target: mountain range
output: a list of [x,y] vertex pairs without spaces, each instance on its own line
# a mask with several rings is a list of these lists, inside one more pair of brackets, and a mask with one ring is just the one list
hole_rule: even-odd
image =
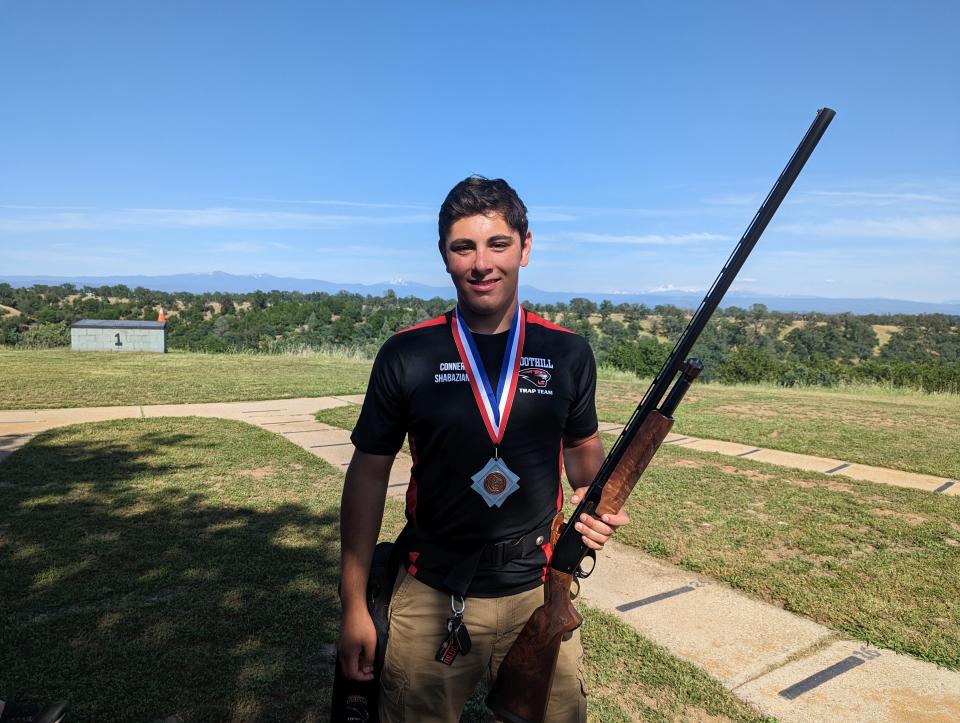
[[[346,292],[381,296],[390,288],[399,296],[412,296],[425,299],[437,297],[453,299],[452,286],[437,287],[403,281],[362,284],[341,283],[322,280],[272,276],[266,274],[236,275],[219,272],[148,276],[144,275],[92,276],[63,277],[59,276],[0,276],[0,281],[18,287],[71,283],[77,286],[104,286],[125,285],[133,289],[139,286],[159,291],[201,293],[212,292],[249,293],[255,291]],[[841,298],[761,294],[742,291],[729,291],[721,305],[746,308],[754,304],[764,304],[771,310],[790,312],[805,312],[871,314],[904,314],[937,313],[960,315],[960,300],[937,303],[885,298]],[[651,307],[662,304],[670,304],[683,308],[697,308],[703,297],[703,292],[667,291],[640,293],[607,293],[583,291],[549,291],[530,286],[521,286],[521,299],[536,303],[565,303],[578,297],[597,302],[607,299],[614,303],[641,303]]]

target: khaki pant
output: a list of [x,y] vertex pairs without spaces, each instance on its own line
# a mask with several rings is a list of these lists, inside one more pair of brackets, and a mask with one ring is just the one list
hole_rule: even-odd
[[[464,620],[472,641],[471,652],[458,655],[451,666],[438,662],[433,658],[446,635],[446,621],[451,615],[450,596],[427,586],[401,569],[390,606],[389,640],[381,679],[380,716],[383,723],[418,722],[454,723],[459,720],[462,708],[480,680],[486,676],[493,680],[502,660],[534,609],[543,604],[543,587],[502,598],[466,598]],[[586,689],[583,672],[583,654],[578,631],[561,644],[546,720],[555,723],[581,723],[586,720]]]

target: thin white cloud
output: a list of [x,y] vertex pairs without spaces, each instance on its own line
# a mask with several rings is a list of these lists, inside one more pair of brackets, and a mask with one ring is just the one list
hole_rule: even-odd
[[540,223],[549,222],[569,222],[577,220],[577,216],[570,214],[542,208],[531,208],[528,212],[528,217],[531,222],[536,222]]
[[603,218],[608,217],[664,217],[689,215],[696,212],[690,209],[678,208],[668,209],[662,208],[610,207],[592,207],[552,205],[530,206],[530,213],[555,213],[565,216],[587,216]]
[[803,193],[802,195],[828,199],[834,199],[862,203],[880,203],[884,205],[901,202],[925,202],[943,204],[960,204],[960,198],[952,198],[936,194],[889,192],[845,191],[811,190]]
[[215,253],[233,253],[256,254],[268,252],[275,250],[289,250],[291,246],[283,243],[275,242],[236,241],[226,242],[216,243],[209,246],[208,250]]
[[700,292],[704,292],[707,290],[701,287],[679,286],[672,284],[663,285],[647,289],[646,293],[680,292],[691,293]]
[[250,210],[223,207],[196,209],[173,209],[135,208],[101,212],[81,213],[61,213],[0,218],[0,232],[34,232],[94,230],[136,228],[218,228],[241,229],[287,229],[330,230],[356,226],[389,225],[431,222],[435,220],[432,214],[415,214],[384,216],[297,213],[293,212]]
[[701,242],[724,241],[731,240],[728,236],[709,233],[621,235],[584,232],[570,232],[556,235],[556,238],[576,242],[602,244],[634,245],[643,246],[667,246],[684,245]]
[[960,241],[960,215],[948,214],[949,215],[929,216],[853,219],[834,219],[824,222],[788,224],[777,227],[778,231],[790,234],[834,238],[866,238],[925,241]]
[[83,206],[57,205],[32,205],[10,204],[0,204],[0,209],[19,210],[81,210],[88,209],[91,207]]
[[351,201],[332,199],[285,199],[250,197],[231,197],[231,200],[237,200],[261,203],[272,203],[296,205],[313,205],[368,208],[425,210],[435,210],[433,206],[422,204],[392,203],[376,202]]
[[764,200],[764,195],[757,193],[729,193],[705,198],[704,202],[711,205],[736,206],[757,206]]

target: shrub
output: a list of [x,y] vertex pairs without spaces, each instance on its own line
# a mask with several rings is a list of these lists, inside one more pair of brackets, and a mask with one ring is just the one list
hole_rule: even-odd
[[766,381],[774,381],[779,378],[782,371],[782,363],[770,353],[762,349],[752,346],[739,346],[727,355],[717,369],[716,378],[720,382],[729,384],[742,383],[754,383]]
[[56,323],[40,323],[28,329],[21,334],[17,346],[22,348],[39,349],[69,346],[71,342],[69,328],[66,322],[58,322]]
[[621,343],[610,348],[603,357],[602,362],[621,370],[633,372],[641,377],[652,377],[660,370],[669,355],[671,348],[651,337],[646,337],[633,344]]

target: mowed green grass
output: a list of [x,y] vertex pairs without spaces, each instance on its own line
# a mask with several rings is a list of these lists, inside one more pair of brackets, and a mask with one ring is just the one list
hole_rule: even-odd
[[[690,570],[700,572],[862,640],[960,670],[960,497],[936,495],[912,489],[856,481],[665,445],[660,450],[626,504],[633,521],[617,533],[618,540]],[[354,406],[323,410],[316,415],[319,421],[350,429],[360,409]],[[616,437],[603,435],[604,447],[609,450]]]
[[[960,479],[960,395],[927,395],[921,393],[865,387],[854,390],[788,389],[770,386],[731,386],[695,384],[677,410],[674,431],[699,437],[737,442],[760,447],[802,453],[889,468]],[[597,394],[598,415],[605,421],[626,422],[646,390],[648,383],[620,378],[600,378]]]
[[370,362],[361,359],[315,354],[292,355],[170,353],[166,354],[75,352],[60,350],[35,351],[0,349],[0,409],[20,409],[208,402],[320,396],[364,392],[369,374]]
[[[234,421],[188,418],[124,420],[60,428],[42,434],[0,464],[0,581],[0,648],[6,652],[0,672],[0,690],[23,699],[70,699],[76,720],[158,720],[175,714],[185,721],[327,721],[339,611],[336,589],[339,572],[338,511],[343,475],[278,435]],[[702,719],[748,721],[761,720],[706,675],[646,641],[609,616],[588,610],[585,637],[591,686],[590,718],[595,721]],[[400,504],[389,502],[382,537],[394,537],[403,523]],[[476,698],[464,720],[486,719]]]

